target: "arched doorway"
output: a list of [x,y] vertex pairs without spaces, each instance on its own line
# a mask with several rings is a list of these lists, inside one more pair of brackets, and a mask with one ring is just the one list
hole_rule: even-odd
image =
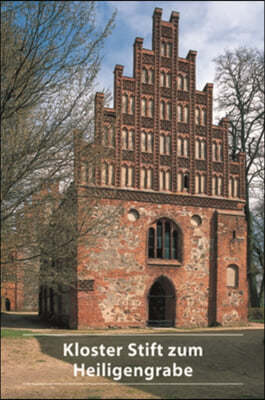
[[174,286],[168,278],[162,276],[154,282],[149,291],[148,298],[148,326],[159,326],[163,327],[175,326],[176,304],[176,299]]

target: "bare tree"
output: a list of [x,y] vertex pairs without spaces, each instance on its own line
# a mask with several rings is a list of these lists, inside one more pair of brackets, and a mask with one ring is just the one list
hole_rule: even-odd
[[253,260],[253,225],[250,200],[251,189],[258,187],[261,179],[262,172],[264,169],[264,55],[258,49],[250,49],[241,47],[233,51],[227,51],[215,59],[216,69],[216,81],[218,89],[218,108],[226,113],[226,115],[230,122],[230,146],[232,158],[240,151],[246,152],[246,172],[245,176],[246,186],[246,216],[248,224],[247,259],[250,300],[252,306],[258,306],[258,298],[256,284],[256,272]]
[[256,205],[253,210],[253,245],[254,265],[256,269],[257,276],[258,290],[257,289],[258,295],[258,305],[263,308],[264,304],[264,202],[261,198]]
[[37,256],[37,237],[33,227],[40,224],[40,216],[45,215],[44,210],[51,212],[61,202],[57,191],[59,182],[66,190],[73,178],[73,130],[78,129],[90,142],[93,137],[93,106],[95,85],[102,58],[102,50],[106,37],[110,34],[114,24],[114,13],[104,27],[97,22],[96,1],[77,2],[35,1],[8,2],[1,2],[1,181],[1,223],[3,247],[2,262],[6,262],[5,258],[15,246],[17,250],[32,244],[36,251],[31,251],[31,257]]

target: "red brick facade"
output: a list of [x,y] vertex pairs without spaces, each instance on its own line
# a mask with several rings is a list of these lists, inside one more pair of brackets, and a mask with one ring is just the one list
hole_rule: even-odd
[[[76,269],[77,283],[60,307],[61,313],[66,315],[69,326],[78,328],[93,327],[143,327],[147,325],[155,325],[185,327],[206,326],[217,323],[225,325],[245,324],[247,317],[246,231],[244,211],[245,186],[244,181],[245,155],[240,153],[236,160],[229,160],[228,145],[227,120],[223,119],[218,126],[212,124],[213,85],[208,83],[202,91],[196,90],[196,51],[190,51],[185,59],[178,56],[178,32],[179,14],[173,11],[169,22],[162,21],[162,9],[155,8],[153,18],[153,41],[152,50],[143,48],[143,39],[136,38],[134,46],[134,68],[133,77],[123,76],[123,66],[116,65],[114,72],[114,109],[104,108],[104,94],[97,93],[95,101],[95,144],[105,146],[105,158],[93,168],[82,156],[76,159],[75,183],[78,192],[98,198],[97,213],[103,213],[114,208],[121,208],[121,213],[113,219],[113,224],[109,231],[96,238],[93,246],[83,244],[76,247]],[[77,138],[77,150],[83,143]]]

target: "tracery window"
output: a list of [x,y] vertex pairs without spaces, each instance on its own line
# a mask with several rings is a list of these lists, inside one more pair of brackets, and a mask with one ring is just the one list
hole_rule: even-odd
[[168,259],[177,260],[181,261],[182,256],[181,253],[182,240],[181,235],[181,231],[174,222],[166,218],[161,218],[149,228],[148,235],[148,258],[153,258]]

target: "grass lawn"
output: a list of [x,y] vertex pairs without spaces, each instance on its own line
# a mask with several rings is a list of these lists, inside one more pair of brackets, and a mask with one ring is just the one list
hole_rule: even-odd
[[17,330],[5,328],[1,328],[1,338],[9,338],[13,339],[22,338],[30,338],[30,336],[23,336],[26,334],[33,334],[33,332],[28,330]]

